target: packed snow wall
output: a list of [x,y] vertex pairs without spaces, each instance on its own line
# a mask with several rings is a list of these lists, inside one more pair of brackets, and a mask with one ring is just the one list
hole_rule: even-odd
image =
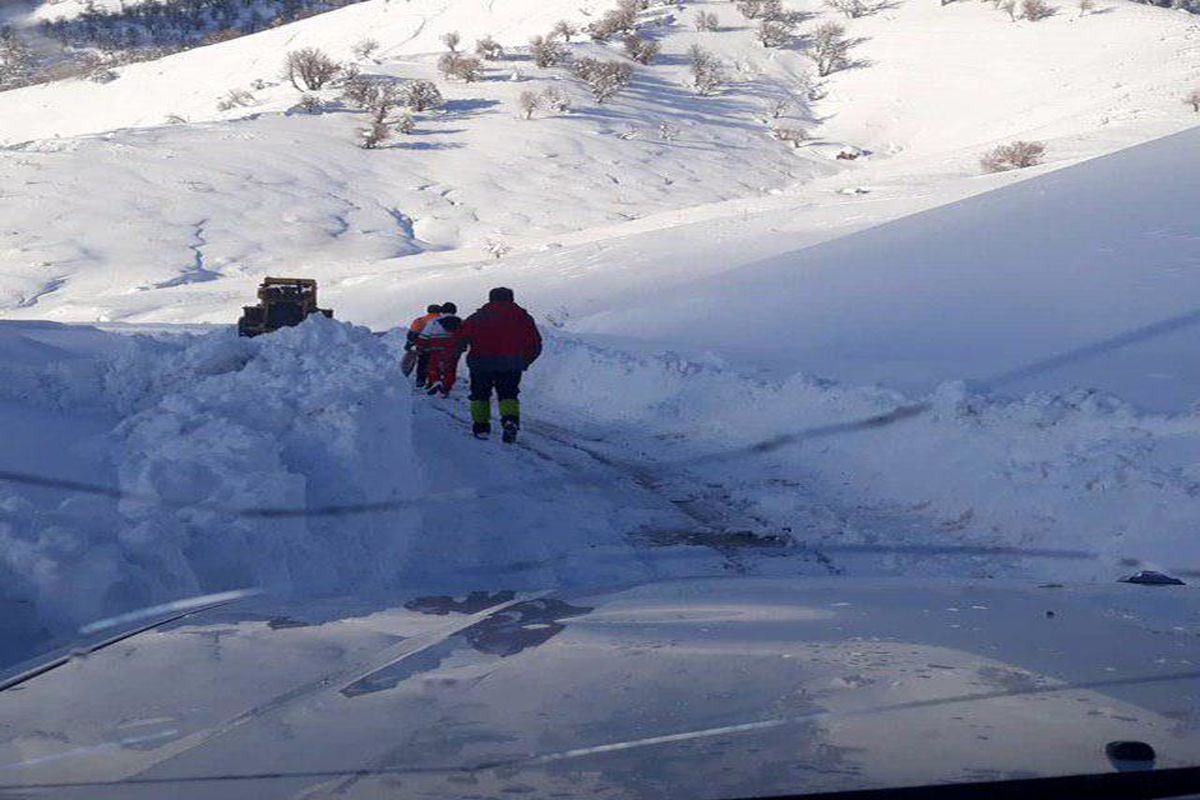
[[[291,596],[386,591],[397,578],[390,567],[409,546],[420,515],[402,504],[421,491],[412,448],[411,398],[394,358],[379,338],[363,328],[315,317],[301,326],[254,339],[238,338],[230,328],[200,335],[126,336],[42,323],[0,324],[0,420],[6,441],[0,467],[113,487],[124,495],[110,498],[66,489],[0,484],[0,604],[13,604],[52,637],[103,615],[191,595],[254,586]],[[333,506],[392,503],[402,508],[367,514],[303,514]],[[301,514],[240,514],[245,508],[300,510]]]
[[[892,563],[906,575],[926,571],[983,576],[1003,574],[1064,579],[1111,580],[1143,567],[1185,571],[1200,568],[1195,522],[1200,516],[1200,416],[1194,411],[1169,416],[1141,413],[1114,396],[1085,388],[1011,396],[974,391],[961,382],[946,382],[927,395],[910,397],[886,388],[849,386],[803,374],[780,380],[751,378],[715,358],[706,363],[664,351],[631,354],[584,340],[555,336],[528,380],[528,412],[607,437],[631,434],[628,454],[663,484],[720,488],[709,493],[767,530],[788,530],[797,541],[815,546],[947,546],[1073,550],[1091,555],[1081,558],[924,557]],[[878,418],[900,409],[912,410],[889,424],[842,425]],[[877,561],[846,568],[853,573],[880,571]],[[753,444],[778,443],[755,452]]]

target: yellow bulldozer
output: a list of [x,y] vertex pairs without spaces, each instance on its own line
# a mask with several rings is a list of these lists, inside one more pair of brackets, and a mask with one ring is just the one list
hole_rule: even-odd
[[333,317],[333,310],[318,308],[317,283],[314,279],[266,277],[256,292],[260,303],[254,306],[245,306],[238,322],[238,332],[240,336],[255,336],[285,327],[298,325],[311,314],[319,313],[329,318]]

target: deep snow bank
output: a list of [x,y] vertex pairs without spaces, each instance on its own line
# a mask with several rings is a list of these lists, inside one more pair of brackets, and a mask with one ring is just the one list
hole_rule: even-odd
[[857,565],[835,557],[853,574],[882,572],[994,575],[1004,571],[1062,578],[1109,580],[1132,571],[1128,558],[1171,570],[1200,568],[1195,522],[1200,516],[1200,415],[1160,416],[1140,414],[1112,396],[1089,390],[1038,393],[1010,400],[970,392],[960,383],[944,383],[927,396],[929,412],[888,427],[815,439],[763,454],[746,453],[724,460],[689,465],[689,458],[734,450],[808,428],[871,418],[915,401],[889,389],[846,386],[800,374],[781,380],[752,380],[716,362],[702,364],[668,352],[634,355],[556,336],[529,380],[531,412],[604,430],[637,432],[631,451],[648,453],[653,473],[666,484],[710,488],[712,497],[769,531],[790,530],[798,541],[818,548],[839,545],[975,545],[985,547],[1066,548],[1092,552],[1095,559],[1076,561],[970,558],[872,559]]
[[[315,318],[300,327],[250,341],[227,330],[199,336],[127,337],[35,324],[0,325],[0,396],[6,440],[26,443],[26,453],[9,451],[2,466],[15,470],[34,462],[40,472],[115,486],[138,497],[158,498],[180,507],[175,511],[153,502],[31,490],[0,484],[0,600],[35,602],[36,616],[55,633],[103,615],[168,599],[242,586],[261,586],[284,594],[365,593],[388,588],[395,575],[388,567],[407,546],[416,521],[412,512],[354,517],[249,518],[221,510],[260,506],[299,508],[396,500],[419,493],[412,455],[410,399],[391,353],[367,329]],[[39,445],[48,429],[79,418],[105,422],[98,433],[49,454]]]

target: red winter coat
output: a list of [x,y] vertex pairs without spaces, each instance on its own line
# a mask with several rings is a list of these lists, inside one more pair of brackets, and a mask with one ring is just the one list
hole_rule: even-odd
[[523,371],[539,357],[542,350],[542,339],[534,320],[523,308],[512,302],[490,302],[466,319],[458,335],[460,348],[465,349],[469,347],[468,366],[473,370],[501,372]]

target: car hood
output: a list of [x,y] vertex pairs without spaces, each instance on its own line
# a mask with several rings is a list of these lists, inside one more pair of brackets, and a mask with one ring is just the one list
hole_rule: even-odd
[[424,597],[393,608],[361,601],[296,604],[261,597],[176,620],[50,670],[0,695],[0,796],[272,798],[276,797],[661,796],[712,798],[1111,771],[1104,745],[1114,740],[1142,740],[1156,748],[1160,767],[1200,764],[1200,594],[1191,587],[1067,586],[1012,583],[729,578],[668,581],[613,590],[542,593],[480,592],[464,597]]

